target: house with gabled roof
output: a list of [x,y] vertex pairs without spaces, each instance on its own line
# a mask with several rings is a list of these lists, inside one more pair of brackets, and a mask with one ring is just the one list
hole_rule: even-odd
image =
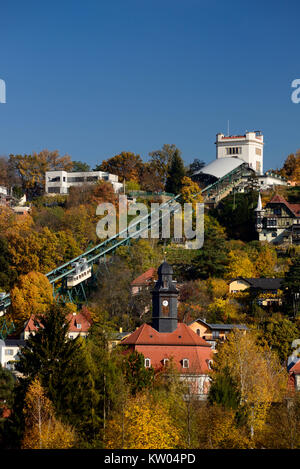
[[131,288],[132,294],[136,294],[138,293],[145,288],[150,288],[157,277],[157,273],[155,268],[151,266],[151,268],[144,272],[136,278],[131,282]]
[[225,340],[229,333],[236,329],[244,332],[245,334],[248,329],[246,325],[240,324],[217,324],[207,323],[204,319],[199,318],[189,323],[189,328],[195,332],[198,336],[202,338],[209,343],[214,351],[218,341],[225,341]]
[[300,361],[299,359],[295,362],[297,363],[292,363],[291,366],[288,367],[289,379],[289,389],[293,391],[300,391]]
[[229,287],[229,293],[235,294],[236,293],[250,289],[249,291],[256,294],[257,298],[257,303],[262,306],[267,306],[273,303],[282,304],[282,300],[281,298],[283,278],[248,278],[240,276],[230,280],[228,283]]
[[[69,323],[68,338],[74,339],[78,336],[82,337],[86,337],[92,324],[92,319],[90,314],[88,310],[85,308],[79,312],[73,313],[68,314],[66,318]],[[39,326],[34,315],[31,315],[29,319],[25,324],[24,330],[21,335],[21,339],[28,340],[29,336],[34,333],[38,330]]]
[[178,322],[177,311],[178,296],[179,292],[173,279],[173,269],[167,262],[163,262],[158,269],[158,279],[152,291],[152,324],[145,323],[123,340],[120,344],[130,351],[136,351],[144,355],[144,363],[146,368],[153,367],[156,372],[171,364],[179,374],[180,379],[185,381],[194,396],[198,399],[205,399],[209,390],[211,365],[213,357],[213,352],[209,343],[195,333],[188,325]]
[[267,241],[274,244],[285,244],[283,243],[299,245],[300,243],[300,203],[294,204],[287,202],[283,196],[276,194],[263,208],[260,195],[259,196],[257,208],[255,209],[256,219],[256,230],[259,236],[259,241]]

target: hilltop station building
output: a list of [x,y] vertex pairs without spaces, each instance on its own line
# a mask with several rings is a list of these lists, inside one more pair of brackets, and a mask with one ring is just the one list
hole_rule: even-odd
[[192,177],[200,186],[204,190],[204,201],[215,204],[232,192],[245,192],[250,184],[255,185],[258,190],[263,190],[278,185],[287,185],[287,181],[283,178],[269,171],[263,174],[263,159],[264,139],[261,131],[251,131],[241,135],[226,136],[222,133],[216,134],[216,159],[194,173]]

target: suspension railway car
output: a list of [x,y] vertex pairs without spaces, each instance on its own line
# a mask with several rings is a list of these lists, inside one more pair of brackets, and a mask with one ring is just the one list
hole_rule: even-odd
[[72,267],[75,267],[75,272],[68,276],[67,277],[67,288],[71,288],[86,280],[91,277],[92,273],[92,267],[88,265],[88,264],[85,258],[82,258],[77,262],[73,264],[72,263]]

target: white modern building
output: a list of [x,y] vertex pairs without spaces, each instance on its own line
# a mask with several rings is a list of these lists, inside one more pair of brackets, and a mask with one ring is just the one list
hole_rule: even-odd
[[15,367],[15,362],[19,360],[20,354],[20,348],[25,345],[24,340],[12,339],[2,340],[1,338],[0,343],[0,362],[2,367],[11,370],[9,371],[14,371]]
[[238,158],[248,164],[250,168],[254,170],[259,175],[263,175],[263,150],[264,142],[262,133],[259,131],[254,131],[250,132],[246,132],[245,135],[226,136],[222,133],[218,133],[216,136],[216,159],[227,158]]
[[100,180],[107,181],[111,183],[113,187],[115,192],[120,192],[123,186],[123,183],[118,182],[118,176],[102,171],[80,172],[52,171],[48,171],[45,175],[45,190],[46,194],[68,194],[70,186],[79,186],[84,184],[88,184],[95,183]]

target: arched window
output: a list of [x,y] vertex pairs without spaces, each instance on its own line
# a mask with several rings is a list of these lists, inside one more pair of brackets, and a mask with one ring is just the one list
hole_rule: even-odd
[[146,368],[149,368],[151,365],[151,360],[149,358],[145,358],[145,360],[144,364]]
[[189,360],[187,359],[183,359],[182,364],[183,368],[189,368]]
[[196,332],[199,337],[200,335],[200,329],[197,329]]

